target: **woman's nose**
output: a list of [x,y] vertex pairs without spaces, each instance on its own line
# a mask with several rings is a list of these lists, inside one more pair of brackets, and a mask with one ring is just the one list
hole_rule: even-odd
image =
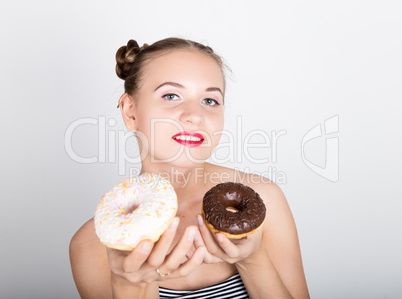
[[202,107],[198,104],[200,103],[186,103],[186,104],[182,106],[182,110],[180,116],[179,121],[184,124],[193,124],[197,125],[202,123],[203,121],[203,114]]

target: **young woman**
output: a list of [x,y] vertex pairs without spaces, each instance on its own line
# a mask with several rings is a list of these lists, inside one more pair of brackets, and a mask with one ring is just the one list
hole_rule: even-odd
[[[260,178],[206,162],[218,144],[223,129],[225,84],[222,59],[208,47],[192,41],[175,38],[169,38],[141,47],[133,40],[118,50],[116,72],[125,82],[125,92],[118,101],[126,127],[137,135],[142,161],[141,173],[155,173],[169,179],[177,194],[179,203],[176,217],[157,243],[143,241],[131,252],[107,248],[101,244],[95,233],[93,218],[84,224],[73,237],[70,246],[70,256],[73,275],[78,290],[82,298],[157,298],[167,296],[178,298],[260,298],[309,298],[295,224],[286,200],[278,186],[264,178]],[[220,234],[211,233],[200,216],[202,198],[209,189],[220,182],[239,182],[252,188],[261,196],[267,208],[267,215],[262,229],[244,239],[233,241]]]

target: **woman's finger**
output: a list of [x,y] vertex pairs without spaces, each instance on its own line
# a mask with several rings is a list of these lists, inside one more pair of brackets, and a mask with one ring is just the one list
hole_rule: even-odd
[[224,234],[220,233],[212,233],[206,225],[202,216],[201,215],[197,215],[199,225],[199,229],[201,233],[203,240],[208,251],[210,253],[215,257],[230,263],[236,262],[244,256],[248,256],[255,246],[256,236],[261,238],[261,232],[259,231],[242,239],[236,240],[231,240],[227,238]]
[[122,270],[127,273],[135,272],[139,270],[149,256],[154,246],[153,242],[149,241],[142,241],[124,260],[122,264]]
[[119,250],[111,248],[107,248],[108,259],[110,268],[113,272],[118,274],[129,273],[134,272],[139,270],[142,265],[148,257],[153,247],[153,243],[149,241],[143,241],[132,251],[127,251]]
[[[204,263],[210,264],[213,263],[218,263],[223,261],[219,258],[214,256],[206,250],[204,257]],[[195,237],[194,242],[195,249],[199,248],[200,247],[206,247],[206,246],[199,230],[197,233]],[[191,258],[191,257],[194,252],[190,250],[191,251],[191,255],[187,255],[188,259]]]
[[197,218],[200,232],[203,240],[208,252],[214,256],[220,258],[222,257],[224,253],[220,247],[218,243],[213,234],[205,224],[202,216],[197,214]]
[[198,266],[202,264],[205,256],[206,251],[206,247],[200,247],[195,250],[195,251],[189,260],[182,264],[177,269],[172,272],[172,275],[181,277],[186,276],[192,272]]
[[[166,272],[170,272],[178,268],[183,261],[183,259],[189,251],[193,245],[194,239],[197,232],[197,228],[193,226],[189,226],[186,230],[184,234],[181,239],[172,251],[167,257],[165,261],[161,267]],[[194,253],[192,257],[193,259]]]
[[239,247],[237,246],[223,234],[221,233],[216,233],[215,236],[216,240],[217,240],[220,247],[229,258],[235,259],[239,257],[240,253]]
[[175,217],[167,229],[162,235],[156,244],[155,243],[154,249],[150,255],[147,261],[147,264],[152,268],[156,268],[163,263],[164,260],[167,254],[174,239],[180,219],[177,217]]
[[124,260],[130,253],[130,251],[123,251],[107,247],[107,251],[108,259],[109,266],[112,272],[117,273],[123,273],[122,266]]

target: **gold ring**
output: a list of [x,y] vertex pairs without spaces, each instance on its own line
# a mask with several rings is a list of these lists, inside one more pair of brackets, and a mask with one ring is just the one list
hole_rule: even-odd
[[156,271],[160,277],[165,277],[169,275],[169,273],[163,274],[160,273],[159,269],[156,269]]

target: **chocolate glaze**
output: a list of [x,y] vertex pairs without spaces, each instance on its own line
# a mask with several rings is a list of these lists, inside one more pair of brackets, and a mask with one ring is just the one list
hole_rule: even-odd
[[[218,230],[236,235],[246,233],[258,228],[263,223],[266,213],[266,209],[264,204],[258,193],[249,187],[239,183],[228,182],[219,184],[212,188],[204,195],[203,202],[203,210],[205,215],[205,219]],[[232,207],[239,210],[235,213],[225,210],[229,207]]]

